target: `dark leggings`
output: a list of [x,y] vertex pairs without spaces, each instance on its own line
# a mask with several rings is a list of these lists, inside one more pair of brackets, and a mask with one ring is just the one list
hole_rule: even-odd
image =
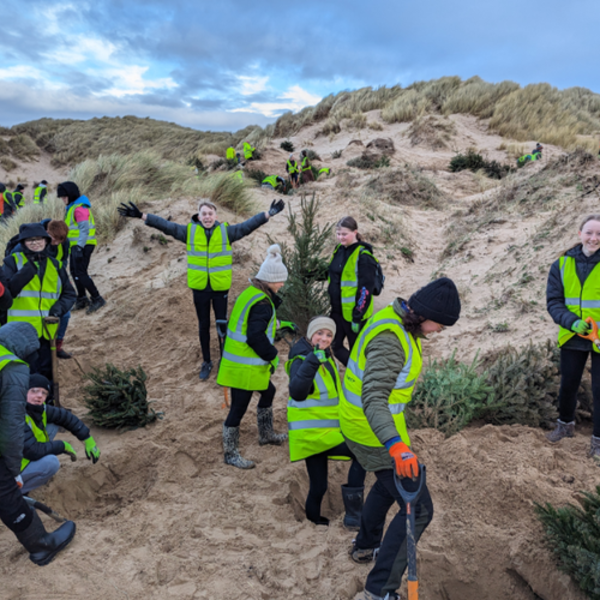
[[[242,419],[246,412],[254,392],[231,387],[231,404],[229,412],[224,424],[228,427],[239,427]],[[268,388],[260,392],[260,398],[258,404],[258,408],[271,408],[276,389],[272,382],[269,382]]]
[[320,511],[322,500],[328,488],[328,464],[330,456],[345,456],[352,459],[352,463],[349,469],[347,486],[353,488],[363,487],[366,474],[366,472],[344,442],[333,448],[318,454],[310,456],[305,459],[306,466],[309,477],[310,486],[306,501],[305,508],[307,519],[313,522],[318,523],[321,517]]
[[[586,363],[590,352],[562,348],[560,355],[561,380],[559,396],[559,419],[565,423],[574,422],[577,402],[577,392],[579,388]],[[591,373],[593,400],[593,435],[600,438],[600,354],[591,350]]]
[[199,324],[199,336],[203,358],[204,362],[210,362],[211,358],[210,349],[210,306],[212,301],[213,310],[215,315],[215,320],[227,320],[227,314],[228,291],[224,291],[218,292],[210,290],[193,290],[193,298]]
[[92,254],[95,248],[95,245],[86,245],[83,249],[83,254],[79,259],[75,260],[72,250],[70,256],[70,266],[71,274],[74,280],[77,291],[77,295],[79,299],[86,297],[86,289],[92,299],[97,299],[100,295],[93,281],[88,273],[88,269]]
[[[344,366],[347,366],[351,350],[358,336],[358,333],[354,333],[351,328],[352,324],[346,321],[341,314],[331,313],[330,316],[336,324],[336,333],[332,345],[332,349],[335,356]],[[349,349],[345,349],[344,342],[345,337],[348,341]]]
[[1,457],[0,458],[0,519],[9,529],[15,533],[20,533],[29,527],[33,518],[32,509],[29,508],[25,501],[21,492],[18,487],[14,477],[11,473]]

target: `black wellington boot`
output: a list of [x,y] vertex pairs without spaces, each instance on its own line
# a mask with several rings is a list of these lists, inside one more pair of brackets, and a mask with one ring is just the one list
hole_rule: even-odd
[[343,485],[341,487],[343,501],[346,513],[343,520],[343,525],[350,530],[358,531],[360,527],[360,523],[363,504],[364,492],[364,486],[354,488]]
[[18,540],[30,554],[29,559],[37,565],[42,566],[49,564],[61,550],[63,550],[71,541],[75,535],[76,527],[75,523],[71,521],[64,522],[56,531],[50,533],[46,532],[40,518],[34,509],[34,515],[31,525],[24,531],[16,534]]

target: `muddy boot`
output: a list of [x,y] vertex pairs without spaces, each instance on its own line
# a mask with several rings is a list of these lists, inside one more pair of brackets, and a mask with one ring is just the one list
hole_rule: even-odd
[[556,443],[565,438],[573,438],[574,436],[575,421],[567,423],[563,422],[558,418],[556,428],[552,431],[546,434],[547,440],[552,443]]
[[600,467],[600,437],[596,437],[592,435],[591,440],[591,445],[589,453],[589,456],[594,459],[594,462]]
[[71,310],[75,311],[82,310],[83,310],[89,307],[90,303],[90,302],[87,296],[82,296],[84,297],[78,297],[74,305]]
[[379,547],[375,548],[367,549],[362,549],[358,547],[355,540],[352,541],[353,544],[348,553],[354,562],[361,564],[366,564],[370,562],[376,561],[379,551]]
[[364,486],[354,488],[343,485],[341,486],[343,502],[345,509],[345,515],[343,521],[344,527],[352,531],[358,531],[360,527],[360,522],[363,504],[364,494]]
[[33,511],[34,516],[30,525],[25,531],[15,534],[20,542],[30,554],[29,559],[37,565],[42,566],[49,564],[61,550],[65,548],[71,541],[75,535],[76,527],[75,523],[71,521],[64,522],[55,532],[47,533],[36,511]]
[[239,427],[228,427],[223,424],[223,438],[224,460],[225,463],[241,469],[250,469],[255,467],[255,463],[242,457],[239,452]]
[[288,438],[287,434],[279,434],[274,432],[273,427],[273,411],[272,407],[264,408],[257,407],[257,421],[259,436],[259,445],[264,445],[268,444],[275,445],[280,445]]
[[73,355],[67,352],[62,348],[63,344],[63,340],[58,340],[57,338],[56,345],[57,357],[60,359],[71,359]]
[[387,596],[382,597],[374,594],[370,592],[365,589],[354,596],[353,600],[400,600],[400,596],[394,593],[389,593],[385,595]]

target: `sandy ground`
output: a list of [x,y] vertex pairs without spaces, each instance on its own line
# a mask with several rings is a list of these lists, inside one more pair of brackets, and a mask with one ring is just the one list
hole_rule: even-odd
[[[98,247],[90,269],[109,305],[94,316],[74,314],[65,344],[78,360],[60,362],[64,404],[85,419],[81,371],[110,361],[122,368],[141,364],[149,375],[148,391],[164,419],[144,429],[121,433],[91,428],[103,454],[97,466],[86,461],[80,443],[80,460],[73,464],[62,457],[63,468],[50,484],[33,495],[78,523],[76,539],[50,567],[35,567],[7,529],[0,531],[2,598],[7,600],[50,599],[212,599],[277,600],[287,598],[347,600],[360,590],[370,567],[355,565],[346,554],[353,536],[341,526],[343,508],[340,492],[347,465],[330,463],[330,486],[322,512],[332,520],[331,527],[317,527],[303,519],[303,504],[309,482],[303,464],[289,464],[287,447],[259,447],[253,402],[242,424],[241,450],[258,465],[246,473],[223,464],[221,443],[222,393],[213,376],[206,384],[197,380],[200,361],[196,319],[185,277],[185,246],[175,240],[164,247],[150,237],[154,230],[130,221],[109,246]],[[543,431],[519,426],[471,427],[448,439],[432,429],[412,432],[415,451],[426,465],[436,514],[419,545],[421,596],[424,600],[580,600],[584,597],[554,563],[533,513],[534,502],[561,504],[576,500],[578,492],[600,484],[600,471],[585,457],[591,432],[586,426],[557,447],[546,444]],[[391,165],[417,164],[444,190],[454,190],[441,210],[364,204],[359,188],[369,174],[351,172],[355,183],[341,190],[335,177],[311,185],[322,200],[322,221],[334,222],[346,213],[356,216],[367,239],[379,239],[381,224],[367,218],[369,211],[382,209],[414,252],[414,263],[407,260],[390,244],[375,244],[388,279],[375,308],[382,307],[398,295],[406,296],[442,272],[456,280],[463,299],[463,316],[457,325],[425,343],[425,356],[446,357],[456,348],[460,361],[509,342],[519,345],[555,337],[556,331],[544,309],[545,278],[549,266],[561,250],[573,243],[578,216],[597,207],[597,195],[581,200],[574,211],[561,214],[550,241],[535,251],[531,240],[554,213],[550,210],[525,218],[517,213],[473,233],[459,254],[440,260],[453,214],[487,197],[472,174],[442,172],[454,152],[411,145],[403,134],[409,126],[400,123],[380,131],[345,131],[332,138],[314,137],[319,125],[308,128],[291,141],[299,148],[310,144],[336,173],[344,170],[349,140],[391,136],[397,148]],[[268,247],[267,235],[286,240],[286,220],[281,214],[251,236],[237,243],[230,307]],[[505,162],[501,137],[486,133],[484,124],[466,116],[455,117],[457,132],[451,143],[459,151],[472,145]],[[147,210],[184,224],[194,211],[195,199],[173,198],[151,204]],[[278,389],[274,404],[277,430],[286,428],[287,377],[281,367],[272,379]],[[520,279],[524,264],[533,277],[515,296],[532,303],[530,312],[521,312],[514,301],[493,302]],[[281,174],[287,155],[274,139],[257,168]],[[267,208],[274,194],[255,190],[257,209]],[[509,322],[509,333],[495,333],[493,324]],[[345,150],[341,159],[329,160],[332,150]],[[299,196],[285,199],[298,211]],[[240,220],[224,211],[220,218],[235,222]],[[548,148],[548,156],[560,155],[560,149]],[[288,347],[282,342],[278,349],[285,358]],[[374,110],[368,121],[380,119]],[[219,356],[215,339],[212,354]]]

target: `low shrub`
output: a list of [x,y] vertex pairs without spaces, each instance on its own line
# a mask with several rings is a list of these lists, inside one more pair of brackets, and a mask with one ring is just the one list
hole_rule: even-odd
[[261,185],[263,181],[267,176],[265,172],[259,169],[245,169],[244,172],[245,176],[250,179],[256,181],[258,185]]
[[452,121],[432,115],[427,115],[414,120],[407,131],[408,136],[412,145],[425,145],[434,150],[442,149],[447,147],[447,143],[455,133],[456,127]]
[[488,177],[495,179],[501,179],[507,175],[512,169],[510,166],[501,164],[494,160],[490,162],[486,160],[471,147],[464,155],[459,153],[451,159],[449,166],[450,172],[456,172],[469,169],[474,172],[482,170]]
[[40,155],[40,150],[36,144],[28,134],[19,134],[9,139],[8,144],[15,158],[26,160],[30,160],[36,158]]
[[16,163],[11,159],[5,156],[1,156],[3,157],[0,157],[0,166],[2,166],[6,172],[9,172],[13,170],[17,167],[17,163]]
[[287,152],[294,152],[294,147],[293,143],[289,140],[285,140],[280,144],[280,148]]
[[347,166],[354,167],[361,169],[376,169],[390,166],[390,158],[385,155],[378,155],[365,151],[358,157],[357,157],[346,162]]

